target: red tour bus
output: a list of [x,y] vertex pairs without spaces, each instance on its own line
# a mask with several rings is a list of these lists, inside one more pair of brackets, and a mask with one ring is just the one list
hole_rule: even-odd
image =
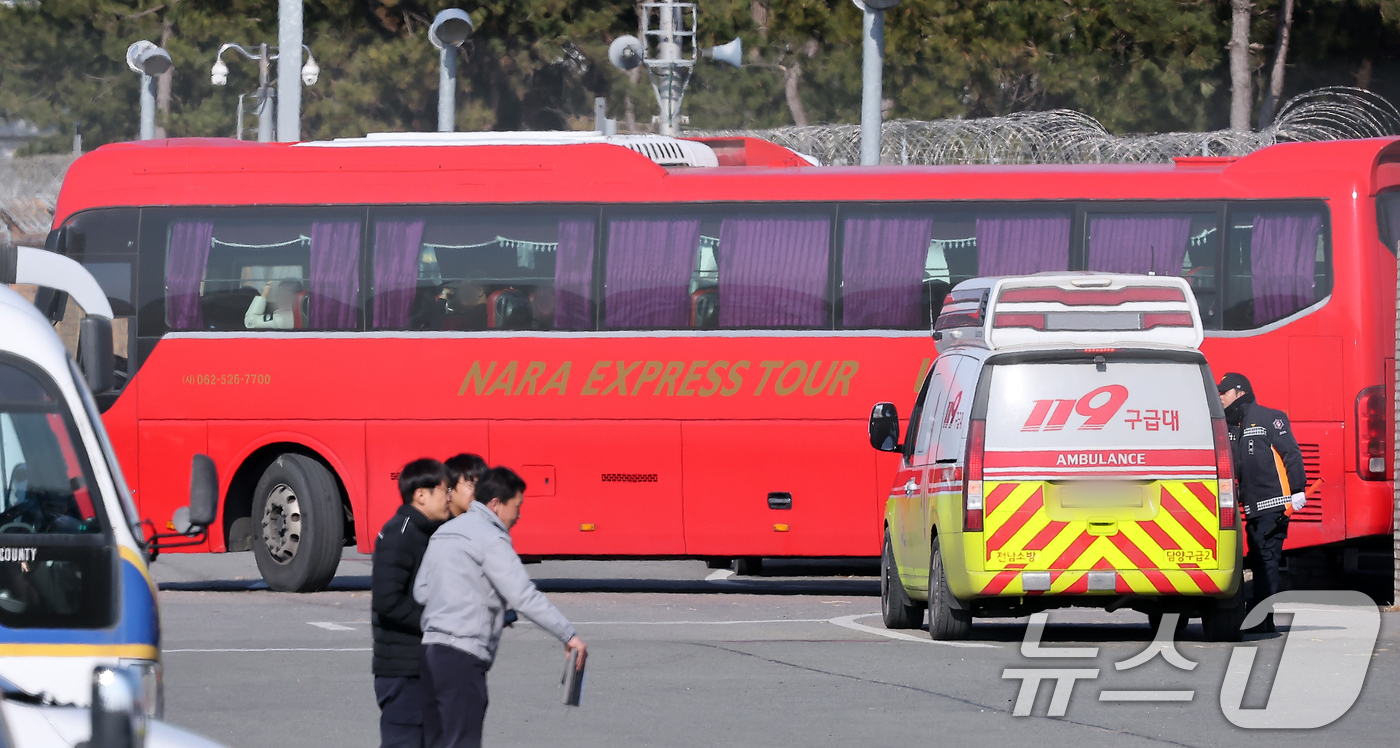
[[1393,380],[1394,300],[1400,188],[1400,141],[1381,140],[1277,145],[1243,158],[1185,158],[1166,165],[819,168],[768,142],[486,134],[388,136],[295,145],[196,139],[108,145],[80,158],[67,173],[48,247],[88,266],[129,326],[117,391],[105,399],[105,420],[144,517],[163,530],[183,501],[192,454],[213,456],[223,485],[221,518],[202,551],[252,550],[273,589],[314,590],[329,583],[344,544],[370,551],[377,529],[397,507],[396,471],[410,459],[472,451],[518,470],[530,484],[516,548],[534,557],[758,559],[764,557],[877,557],[883,505],[899,456],[872,454],[865,431],[869,405],[894,396],[911,403],[936,351],[928,331],[950,286],[971,277],[1072,270],[1185,275],[1196,293],[1207,333],[1204,349],[1216,374],[1238,369],[1252,378],[1262,402],[1289,411],[1316,493],[1293,521],[1290,548],[1318,546],[1351,560],[1392,527],[1388,389]]

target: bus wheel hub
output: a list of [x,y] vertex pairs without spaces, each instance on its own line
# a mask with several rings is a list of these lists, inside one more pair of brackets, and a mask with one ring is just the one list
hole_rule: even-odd
[[302,519],[296,494],[287,484],[278,484],[269,494],[264,507],[262,526],[264,542],[273,560],[280,564],[287,564],[295,557],[302,533],[301,523]]

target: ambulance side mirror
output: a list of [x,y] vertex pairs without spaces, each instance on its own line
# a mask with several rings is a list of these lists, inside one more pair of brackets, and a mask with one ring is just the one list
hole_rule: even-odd
[[869,421],[869,434],[871,446],[879,451],[890,452],[898,452],[901,448],[899,442],[900,425],[897,410],[894,404],[887,402],[876,403],[872,409]]

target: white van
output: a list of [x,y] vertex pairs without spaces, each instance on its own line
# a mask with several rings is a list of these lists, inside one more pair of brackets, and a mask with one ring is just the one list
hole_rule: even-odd
[[1196,303],[1184,280],[1166,277],[1066,273],[966,281],[952,290],[934,327],[939,354],[916,401],[903,440],[894,404],[877,403],[869,421],[872,447],[902,454],[901,468],[886,504],[881,604],[887,627],[917,628],[928,608],[930,635],[938,639],[967,637],[975,616],[1017,616],[1068,605],[1138,609],[1155,619],[1166,612],[1201,617],[1207,638],[1237,640],[1242,619],[1240,537],[1227,432],[1212,374],[1198,347],[1203,334]]
[[[85,706],[91,697],[95,666],[133,668],[141,674],[144,705],[157,716],[161,705],[160,626],[155,587],[146,564],[162,541],[200,536],[214,517],[218,484],[209,458],[197,455],[191,473],[191,505],[184,509],[185,533],[149,535],[142,528],[92,395],[111,388],[114,369],[110,303],[95,279],[74,260],[42,250],[0,245],[0,412],[0,678],[22,691],[42,695],[51,703]],[[48,320],[8,284],[28,284],[68,294],[85,312],[78,344],[81,370]]]

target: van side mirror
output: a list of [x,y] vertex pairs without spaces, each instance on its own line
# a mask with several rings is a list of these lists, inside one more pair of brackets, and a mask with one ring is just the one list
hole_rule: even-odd
[[79,355],[81,367],[86,384],[94,395],[100,395],[111,391],[115,385],[115,363],[113,345],[112,321],[106,317],[96,316],[85,316],[80,323],[79,346]]
[[205,454],[197,454],[192,458],[189,501],[188,507],[180,507],[173,519],[177,531],[187,536],[202,532],[215,521],[217,514],[219,487],[216,467],[212,459]]
[[139,672],[136,668],[129,666],[97,666],[93,671],[90,715],[91,719],[91,734],[88,744],[91,748],[143,748],[146,741],[147,723],[145,699]]
[[899,419],[895,405],[888,402],[882,402],[876,404],[872,409],[869,422],[869,434],[871,446],[879,451],[890,452],[900,451],[899,436],[900,428]]

